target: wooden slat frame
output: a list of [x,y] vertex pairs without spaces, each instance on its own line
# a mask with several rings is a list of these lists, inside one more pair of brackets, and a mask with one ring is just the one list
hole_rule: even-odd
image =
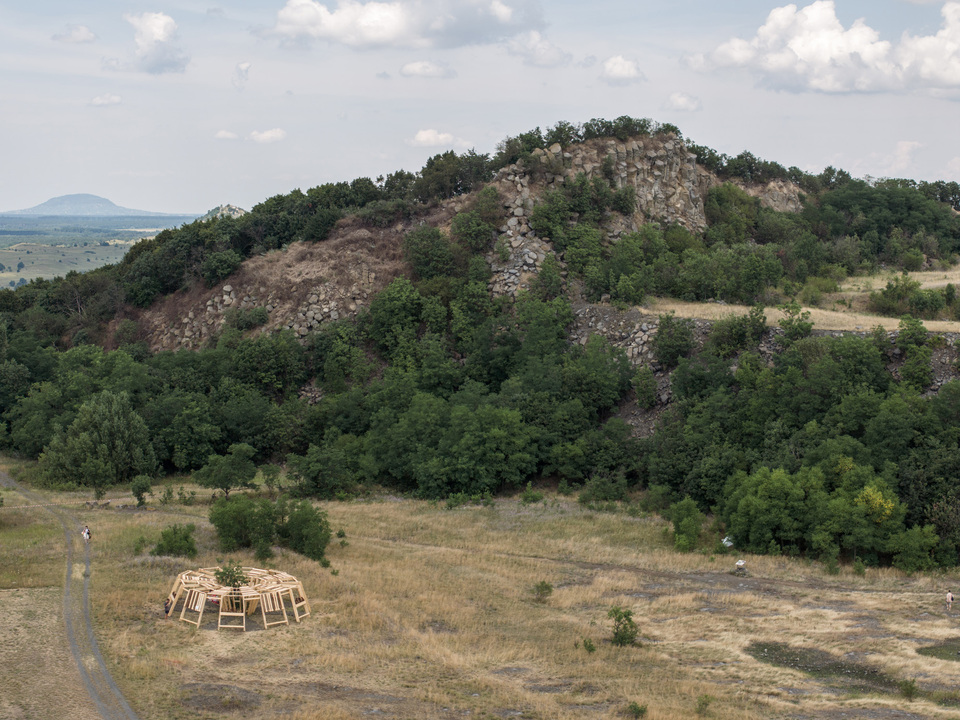
[[[289,625],[289,621],[283,599],[281,590],[275,590],[261,593],[260,598],[260,607],[263,619],[265,629],[275,625],[284,624]],[[278,619],[273,621],[268,621],[267,613],[275,614],[282,613],[282,620]]]
[[[180,616],[180,620],[194,625],[200,627],[207,597],[207,593],[201,590],[188,590],[186,594]],[[196,620],[187,617],[187,612],[197,613]]]
[[[246,604],[244,599],[240,594],[225,593],[221,596],[218,620],[218,630],[221,628],[240,629],[246,632]],[[240,618],[240,624],[236,624],[235,621],[229,620],[231,618]],[[229,622],[223,622],[226,617]]]

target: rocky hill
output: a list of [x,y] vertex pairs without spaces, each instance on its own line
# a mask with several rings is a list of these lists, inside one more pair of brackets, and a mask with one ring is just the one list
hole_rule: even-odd
[[[270,319],[263,329],[289,328],[302,337],[325,321],[354,316],[378,292],[407,271],[401,252],[403,235],[417,225],[427,224],[448,230],[452,216],[470,206],[471,196],[460,196],[444,202],[412,220],[382,229],[367,228],[353,216],[342,220],[323,243],[295,243],[284,249],[250,259],[225,283],[209,290],[198,286],[185,294],[170,295],[141,314],[140,321],[153,350],[200,347],[223,328],[229,310],[265,307]],[[555,252],[548,238],[538,238],[529,225],[530,213],[545,191],[561,186],[583,172],[590,178],[604,176],[618,187],[632,187],[636,194],[636,210],[632,216],[611,216],[605,228],[610,242],[650,221],[676,222],[694,231],[705,228],[704,198],[708,190],[722,181],[697,165],[695,156],[676,137],[659,135],[623,141],[595,140],[563,148],[558,144],[534,151],[529,161],[509,165],[499,171],[492,182],[502,201],[503,213],[498,246],[487,255],[493,274],[489,287],[493,296],[513,295],[529,286],[548,254]],[[799,187],[778,180],[766,185],[744,187],[764,204],[777,210],[799,211]],[[617,340],[637,362],[644,355],[644,322]],[[586,325],[575,330],[577,337],[585,337]]]

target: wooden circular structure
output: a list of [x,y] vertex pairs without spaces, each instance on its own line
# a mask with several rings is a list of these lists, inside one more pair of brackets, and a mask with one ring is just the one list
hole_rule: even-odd
[[259,608],[265,629],[277,624],[289,624],[288,609],[298,623],[304,617],[310,614],[310,607],[301,582],[293,576],[281,571],[242,567],[245,583],[237,587],[221,584],[215,576],[221,567],[213,567],[182,572],[177,577],[168,595],[165,612],[168,617],[174,614],[178,606],[182,602],[179,619],[199,627],[208,604],[217,606],[218,616],[218,628],[247,629],[247,617],[253,615]]

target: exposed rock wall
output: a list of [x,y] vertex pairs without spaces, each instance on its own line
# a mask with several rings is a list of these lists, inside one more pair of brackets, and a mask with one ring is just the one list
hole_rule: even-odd
[[[500,229],[500,245],[488,255],[493,272],[490,288],[495,296],[514,296],[518,290],[527,289],[547,254],[554,251],[549,239],[538,238],[528,223],[533,209],[544,192],[562,187],[581,173],[590,178],[603,177],[618,188],[633,187],[636,194],[636,211],[627,218],[612,212],[605,226],[608,241],[614,242],[624,233],[637,231],[647,221],[678,223],[693,232],[701,232],[706,226],[704,200],[709,189],[723,182],[713,174],[697,166],[694,154],[687,151],[683,143],[671,135],[636,138],[628,141],[599,140],[578,144],[565,149],[557,143],[546,149],[535,149],[529,159],[500,169],[493,181],[504,201],[505,220]],[[785,212],[798,212],[801,208],[799,187],[788,182],[774,181],[764,185],[742,186],[766,207]]]
[[[167,298],[141,318],[153,349],[199,348],[222,331],[229,310],[264,307],[270,317],[266,330],[288,328],[302,338],[325,322],[353,316],[394,278],[407,272],[400,260],[402,237],[409,228],[402,223],[385,230],[372,230],[348,223],[339,227],[327,241],[314,245],[296,244],[274,256],[252,258],[223,286]],[[721,182],[713,175],[697,166],[694,155],[674,136],[666,135],[636,138],[628,141],[595,140],[564,148],[557,145],[534,151],[530,159],[501,169],[493,181],[505,208],[497,246],[487,255],[493,274],[489,286],[493,296],[515,296],[518,291],[526,290],[554,249],[549,239],[536,236],[529,224],[531,213],[544,191],[561,188],[580,173],[609,180],[618,188],[632,187],[636,194],[636,212],[626,218],[612,212],[604,229],[610,242],[652,220],[680,224],[695,232],[705,228],[704,198],[711,187]],[[787,182],[745,188],[767,206],[786,211],[800,210],[798,189]],[[632,358],[646,357],[651,322],[646,323],[648,330],[636,329],[621,339]],[[453,214],[469,203],[461,197],[442,204],[425,222],[447,228]]]

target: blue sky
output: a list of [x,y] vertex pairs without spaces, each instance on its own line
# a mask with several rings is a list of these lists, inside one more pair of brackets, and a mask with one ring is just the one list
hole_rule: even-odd
[[444,150],[494,152],[498,140],[540,126],[628,115],[677,124],[688,138],[732,155],[746,149],[759,156],[815,172],[830,164],[862,176],[960,180],[960,1],[882,0],[736,1],[556,0],[270,0],[199,3],[181,0],[42,2],[0,5],[0,211],[26,208],[63,193],[94,193],[126,207],[163,212],[202,212],[224,202],[248,208],[269,196],[327,182],[420,168],[428,157]]

